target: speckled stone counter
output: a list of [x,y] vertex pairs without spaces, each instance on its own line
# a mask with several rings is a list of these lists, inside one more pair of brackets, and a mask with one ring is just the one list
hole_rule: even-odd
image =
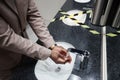
[[[108,80],[120,80],[120,35],[118,34],[117,36],[113,37],[111,37],[107,36],[107,63],[108,61],[107,65],[108,75]],[[115,34],[118,30],[119,29],[114,29],[108,26],[107,27],[107,34],[110,33],[111,33]]]
[[[82,70],[82,69],[79,71],[73,71],[73,73],[81,77],[82,79],[83,80],[100,80],[100,68],[101,64],[100,63],[101,47],[101,35],[96,35],[91,33],[86,29],[85,29],[80,26],[69,26],[65,24],[61,21],[60,20],[56,20],[56,21],[50,23],[50,25],[48,27],[50,32],[53,37],[54,37],[55,41],[61,41],[70,43],[77,49],[83,50],[87,50],[91,53],[88,64],[86,69]],[[61,9],[61,11],[65,11],[66,12],[70,10],[76,10],[74,9],[81,10],[85,10],[89,9],[93,7],[93,3],[92,2],[94,1],[92,1],[89,3],[83,4],[77,3],[72,0],[67,0],[66,2]],[[87,19],[86,23],[84,24],[86,24],[93,29],[99,32],[101,32],[101,28],[97,26],[93,26],[90,22],[90,19]],[[63,16],[59,13],[61,12],[58,12],[55,17],[56,18],[61,17],[59,16]]]

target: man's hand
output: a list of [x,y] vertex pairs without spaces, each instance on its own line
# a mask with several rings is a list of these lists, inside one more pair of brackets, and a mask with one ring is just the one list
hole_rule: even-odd
[[70,63],[72,59],[70,55],[68,54],[67,50],[60,46],[56,46],[52,49],[50,57],[55,63],[60,64],[64,64],[68,62]]

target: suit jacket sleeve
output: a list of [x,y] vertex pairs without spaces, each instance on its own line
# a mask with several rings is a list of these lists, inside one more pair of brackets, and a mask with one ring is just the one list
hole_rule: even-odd
[[41,17],[39,12],[35,4],[34,0],[29,0],[28,13],[27,18],[28,22],[31,26],[33,30],[41,41],[43,42],[46,47],[50,47],[51,45],[55,44],[55,43],[52,36],[50,34],[47,27],[45,25],[43,21],[43,18]]
[[24,54],[31,57],[35,58],[36,57],[40,59],[45,59],[50,56],[51,50],[49,50],[49,49],[39,45],[37,43],[33,43],[33,42],[20,36],[16,34],[12,28],[10,28],[9,24],[8,24],[3,20],[4,19],[0,17],[0,48],[11,51],[18,53]]

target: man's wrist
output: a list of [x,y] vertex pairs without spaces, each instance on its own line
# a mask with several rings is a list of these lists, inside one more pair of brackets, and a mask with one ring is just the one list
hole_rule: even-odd
[[48,48],[51,50],[53,50],[56,45],[57,47],[57,44],[55,44],[50,47]]

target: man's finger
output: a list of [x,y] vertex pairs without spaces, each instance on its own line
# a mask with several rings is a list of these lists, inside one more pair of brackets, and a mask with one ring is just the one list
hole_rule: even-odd
[[71,63],[72,59],[70,55],[67,57],[66,58],[66,62],[67,62]]
[[61,53],[65,53],[66,55],[67,51],[67,50],[61,46],[58,47],[62,50],[60,50]]
[[60,64],[65,64],[66,62],[64,59],[60,58],[59,57],[57,63]]
[[58,54],[60,58],[63,58],[61,59],[65,60],[65,57],[67,56],[65,56],[60,53],[61,54]]

